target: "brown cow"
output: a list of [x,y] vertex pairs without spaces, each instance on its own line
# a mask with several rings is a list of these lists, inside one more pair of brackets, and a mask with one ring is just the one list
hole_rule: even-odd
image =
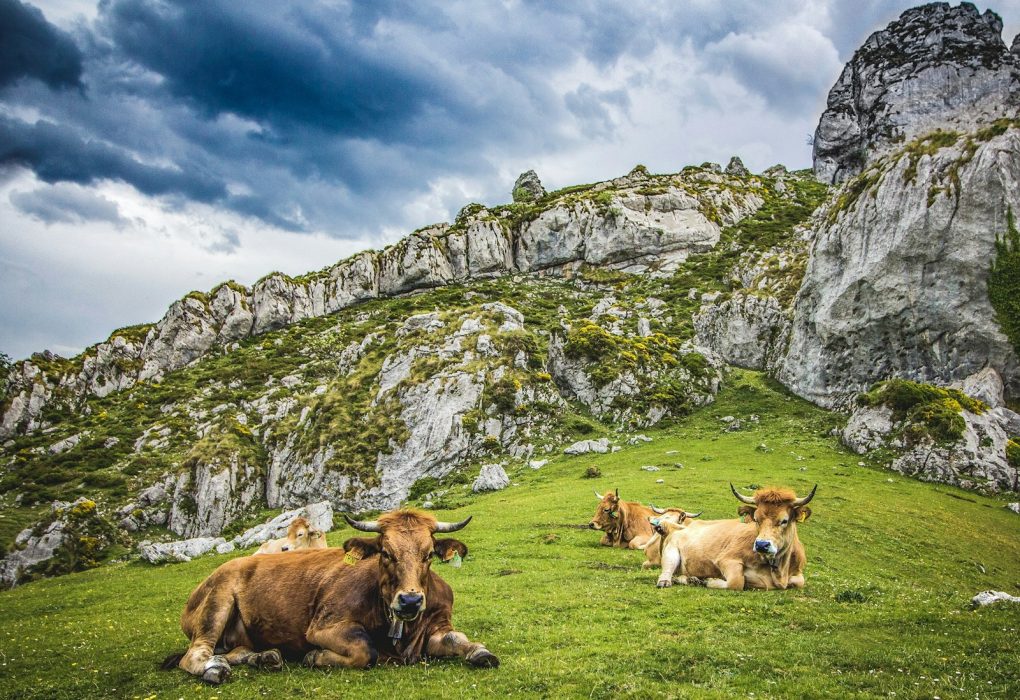
[[669,507],[665,508],[659,508],[650,503],[650,507],[655,515],[648,518],[655,532],[653,536],[644,547],[646,558],[642,565],[642,569],[650,569],[659,566],[661,561],[662,537],[665,533],[664,523],[670,523],[680,526],[686,526],[691,519],[698,518],[702,513],[688,513],[682,509]]
[[358,530],[380,533],[374,543],[378,552],[352,564],[344,563],[345,552],[331,548],[274,555],[236,558],[222,565],[194,590],[181,617],[182,629],[191,641],[186,653],[167,658],[164,668],[178,666],[210,683],[219,684],[230,676],[230,666],[242,663],[278,671],[284,658],[301,658],[310,667],[343,666],[361,668],[372,666],[380,659],[414,664],[424,655],[435,657],[459,655],[476,667],[497,667],[500,661],[480,643],[471,641],[451,626],[453,594],[448,584],[429,569],[437,546],[433,534],[458,531],[472,518],[456,523],[437,522],[433,515],[408,509],[382,514],[377,521],[365,522],[344,518]]
[[792,490],[777,488],[758,489],[753,497],[740,495],[731,484],[734,495],[744,504],[737,510],[740,516],[751,521],[731,520],[695,521],[684,527],[668,523],[663,524],[665,531],[662,548],[662,570],[656,586],[665,587],[672,585],[674,573],[680,568],[679,584],[700,583],[703,578],[707,587],[740,590],[751,588],[770,589],[802,588],[805,584],[804,569],[806,562],[804,548],[797,535],[797,523],[806,520],[812,512],[806,505],[815,495],[817,484],[807,497],[798,498]]
[[307,549],[319,549],[327,547],[326,539],[324,533],[320,530],[313,528],[304,517],[297,517],[290,523],[286,537],[265,541],[255,553],[257,555],[270,554]]
[[628,502],[620,500],[618,489],[609,491],[602,495],[595,491],[599,504],[589,525],[589,529],[600,530],[604,533],[599,544],[605,546],[642,550],[655,533],[647,518],[654,515],[654,511],[638,502]]

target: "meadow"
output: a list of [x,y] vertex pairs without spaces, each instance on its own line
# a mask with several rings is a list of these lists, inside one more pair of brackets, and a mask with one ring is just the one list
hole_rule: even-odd
[[[501,492],[473,496],[460,484],[447,500],[459,507],[436,512],[441,519],[475,518],[459,536],[472,550],[462,567],[435,566],[456,591],[454,625],[501,657],[499,670],[473,670],[456,660],[440,660],[411,667],[385,666],[366,671],[307,669],[296,663],[276,674],[240,667],[226,684],[212,688],[180,671],[160,672],[158,662],[186,645],[177,621],[188,594],[216,565],[245,552],[156,567],[132,560],[0,592],[0,696],[10,698],[230,698],[356,695],[360,697],[668,697],[677,698],[896,697],[1020,697],[1020,606],[1004,604],[972,611],[970,597],[989,588],[1020,594],[1020,518],[1004,509],[1002,500],[897,475],[846,451],[829,432],[846,420],[797,399],[757,373],[731,370],[717,402],[670,426],[645,432],[653,441],[630,446],[623,435],[612,436],[624,449],[613,455],[554,456],[539,471],[517,463],[508,468],[514,485]],[[809,555],[804,591],[736,592],[680,587],[655,589],[656,571],[642,571],[643,553],[598,547],[599,533],[585,529],[596,504],[594,492],[618,487],[623,498],[706,511],[703,518],[735,518],[737,503],[727,487],[731,481],[740,489],[769,484],[790,486],[803,494],[818,482],[812,517],[798,529]],[[744,429],[726,433],[721,416],[740,418]],[[353,532],[344,526],[328,534],[335,547]],[[594,464],[603,476],[586,480],[583,473]]]

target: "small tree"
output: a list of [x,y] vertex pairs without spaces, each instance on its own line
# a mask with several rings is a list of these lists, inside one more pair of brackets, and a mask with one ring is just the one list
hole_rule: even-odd
[[988,281],[988,289],[989,299],[995,312],[998,323],[1018,354],[1020,354],[1020,234],[1017,230],[1013,213],[1010,209],[1007,214],[1007,230],[1001,237],[997,237],[995,246],[996,256],[991,265]]

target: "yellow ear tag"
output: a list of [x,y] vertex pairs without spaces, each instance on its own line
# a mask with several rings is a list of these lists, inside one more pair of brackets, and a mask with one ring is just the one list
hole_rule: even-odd
[[351,565],[355,565],[360,559],[353,551],[346,553],[343,560],[345,564]]
[[797,519],[797,522],[804,522],[807,518],[807,512],[805,511],[801,511]]

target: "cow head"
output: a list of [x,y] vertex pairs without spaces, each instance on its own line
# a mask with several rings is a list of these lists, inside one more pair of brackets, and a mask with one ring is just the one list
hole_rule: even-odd
[[313,530],[307,520],[303,517],[297,517],[289,525],[286,538],[290,541],[290,549],[302,549],[307,548],[310,540],[310,533]]
[[778,488],[766,488],[757,490],[753,497],[743,496],[730,484],[733,495],[744,504],[738,508],[738,515],[751,518],[757,526],[757,532],[753,550],[771,563],[779,553],[785,550],[796,536],[796,523],[806,520],[811,515],[811,509],[806,506],[813,498],[817,489],[817,484],[806,497],[798,498],[793,490]]
[[648,517],[648,520],[656,531],[661,535],[666,535],[666,525],[671,524],[680,527],[685,527],[690,519],[698,518],[702,513],[688,513],[682,509],[678,508],[659,508],[650,504],[649,506],[656,515]]
[[604,496],[595,491],[595,495],[599,502],[594,515],[588,526],[590,529],[607,531],[617,529],[620,525],[620,520],[621,516],[620,509],[620,499],[618,489],[614,491],[607,491]]
[[433,515],[413,510],[400,510],[384,514],[375,521],[357,521],[345,515],[345,519],[354,528],[362,531],[379,533],[372,548],[379,552],[379,578],[380,594],[391,618],[407,621],[414,620],[426,609],[431,562],[436,553],[435,533],[455,532],[470,523],[471,517],[457,523],[437,522]]

